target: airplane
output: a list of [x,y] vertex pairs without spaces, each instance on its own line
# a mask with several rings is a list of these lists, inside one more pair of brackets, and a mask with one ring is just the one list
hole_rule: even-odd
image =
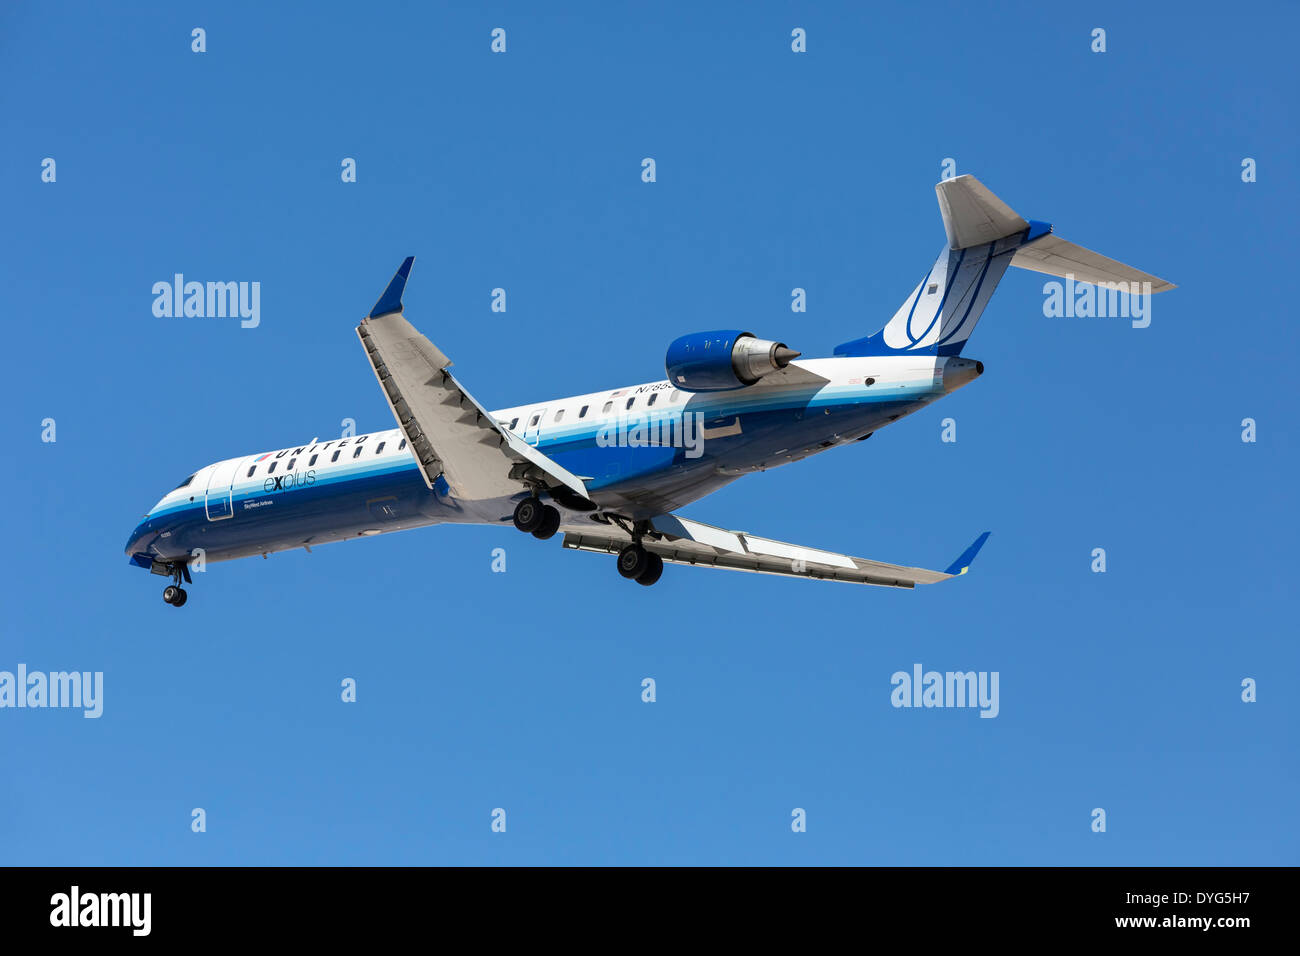
[[647,586],[658,582],[666,563],[898,588],[941,582],[965,573],[990,534],[986,531],[943,571],[888,564],[711,526],[675,513],[738,478],[856,443],[976,380],[985,366],[961,352],[1009,265],[1115,289],[1114,283],[1149,283],[1151,293],[1174,288],[1173,284],[1066,241],[1048,223],[1022,218],[972,175],[940,181],[936,190],[947,241],[930,269],[894,315],[877,332],[836,346],[831,357],[806,359],[783,343],[737,329],[697,332],[679,337],[667,347],[664,380],[488,412],[450,372],[451,360],[406,320],[402,299],[415,257],[407,257],[356,332],[398,427],[227,459],[202,467],[161,498],[132,532],[125,550],[130,564],[171,579],[162,596],[172,607],[186,604],[191,563],[224,561],[444,523],[506,524],[543,541],[562,533],[563,549],[615,555],[618,574]]

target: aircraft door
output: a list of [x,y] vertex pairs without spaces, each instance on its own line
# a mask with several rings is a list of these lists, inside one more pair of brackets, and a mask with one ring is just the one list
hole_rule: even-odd
[[214,521],[231,518],[233,514],[232,499],[233,483],[242,459],[233,459],[216,464],[210,476],[206,494],[206,514],[209,521]]
[[544,421],[546,412],[546,408],[542,408],[529,413],[524,433],[524,440],[531,445],[535,446],[539,443],[541,427]]

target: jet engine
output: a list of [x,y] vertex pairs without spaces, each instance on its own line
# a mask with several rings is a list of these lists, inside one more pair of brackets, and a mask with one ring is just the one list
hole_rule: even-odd
[[673,341],[667,350],[665,365],[668,378],[672,385],[684,391],[697,392],[729,390],[754,384],[764,376],[784,368],[802,353],[787,348],[784,343],[756,338],[752,333],[735,330],[721,330],[688,334]]

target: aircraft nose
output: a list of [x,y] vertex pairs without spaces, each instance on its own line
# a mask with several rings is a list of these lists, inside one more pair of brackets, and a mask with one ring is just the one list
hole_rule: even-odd
[[133,559],[136,554],[148,554],[148,546],[154,535],[153,520],[147,517],[135,527],[131,533],[126,544],[124,551],[128,558]]

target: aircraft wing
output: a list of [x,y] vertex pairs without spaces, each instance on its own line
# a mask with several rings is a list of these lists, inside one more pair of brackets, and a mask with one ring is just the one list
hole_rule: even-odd
[[[943,572],[879,562],[759,537],[746,532],[726,530],[673,515],[663,515],[650,520],[652,531],[643,537],[642,545],[666,563],[902,588],[940,582],[965,573],[990,534],[985,532]],[[563,548],[574,550],[615,554],[632,541],[629,534],[619,525],[577,521],[564,524]]]
[[417,331],[403,316],[402,294],[415,257],[406,258],[372,311],[356,329],[388,403],[410,445],[427,485],[432,489],[438,477],[443,477],[455,497],[471,501],[511,496],[527,489],[531,481],[552,488],[564,486],[583,498],[588,498],[584,482],[499,424],[447,371],[452,363],[431,341]]

